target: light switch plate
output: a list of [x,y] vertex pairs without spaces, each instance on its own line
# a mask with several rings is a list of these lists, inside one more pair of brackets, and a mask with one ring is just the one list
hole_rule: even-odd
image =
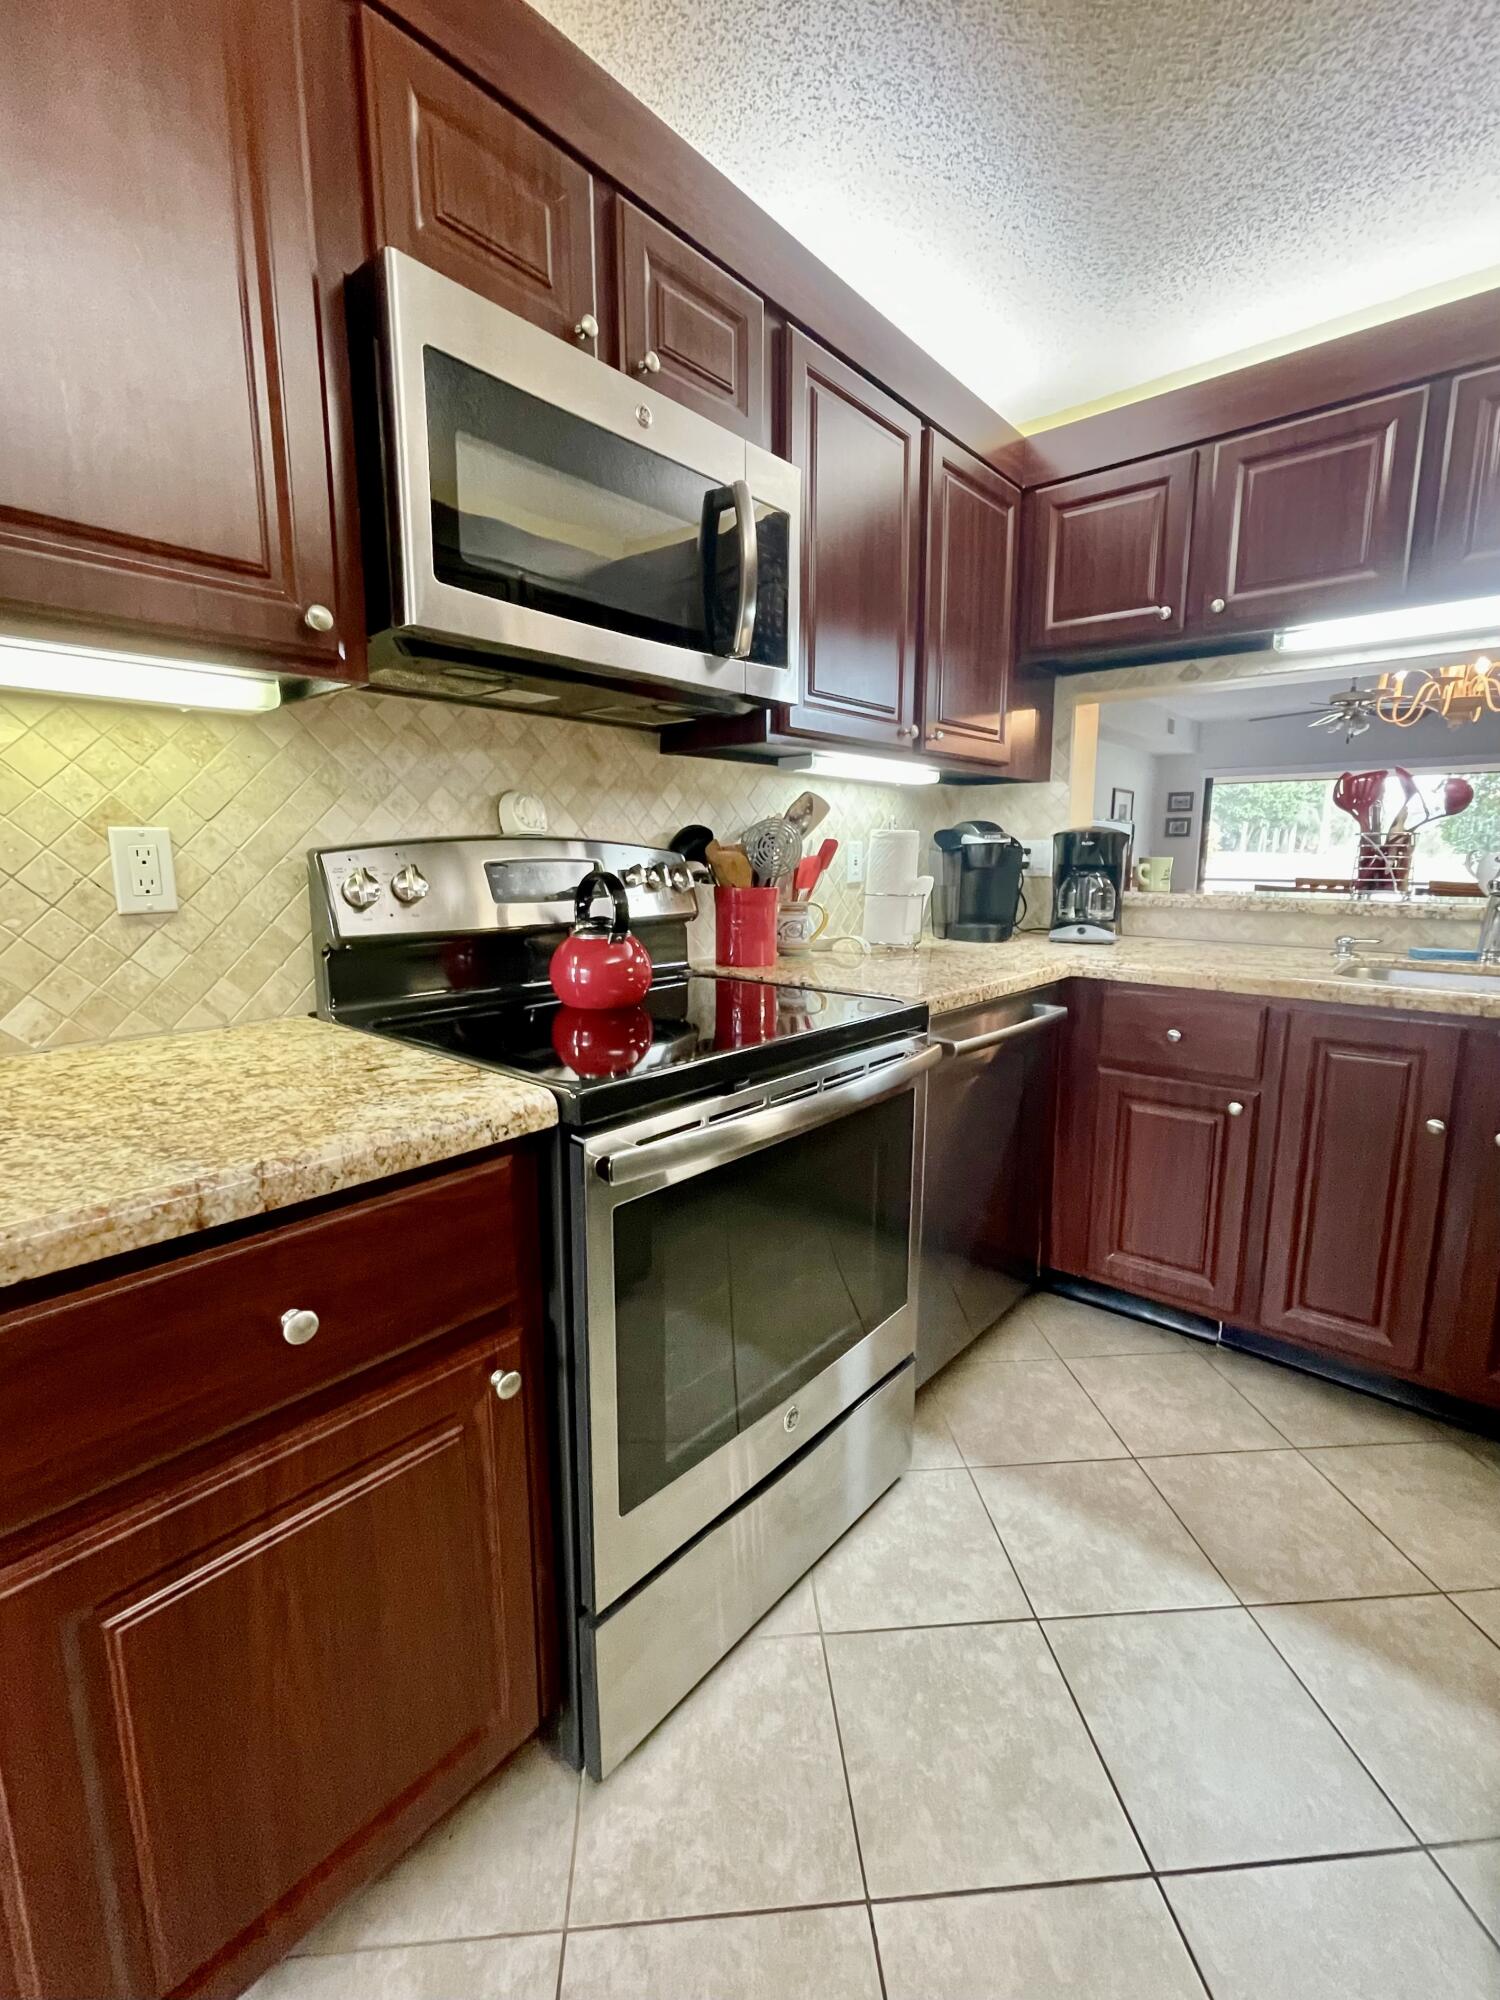
[[122,914],[163,914],[179,909],[169,829],[146,827],[111,827],[107,829],[117,909]]

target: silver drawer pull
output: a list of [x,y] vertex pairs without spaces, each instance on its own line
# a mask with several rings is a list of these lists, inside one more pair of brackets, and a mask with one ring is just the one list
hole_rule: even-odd
[[1166,1030],[1166,1038],[1169,1043],[1177,1044],[1181,1042],[1182,1038],[1182,1031],[1176,1027]]
[[308,1309],[289,1309],[282,1314],[280,1323],[284,1339],[290,1345],[299,1346],[310,1342],[319,1330],[320,1323],[318,1313]]
[[497,1396],[502,1402],[514,1399],[520,1392],[522,1387],[522,1377],[519,1371],[495,1369],[490,1376],[490,1380]]
[[1444,1120],[1435,1117],[1425,1120],[1426,1131],[1433,1136],[1442,1136],[1446,1131],[1446,1124]]
[[1241,1116],[1244,1110],[1244,1106],[1242,1102],[1233,1100],[1228,1103],[1227,1108],[1228,1115],[1232,1117],[1237,1117]]

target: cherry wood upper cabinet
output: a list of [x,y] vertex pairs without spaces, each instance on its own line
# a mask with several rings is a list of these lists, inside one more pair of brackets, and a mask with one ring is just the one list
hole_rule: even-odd
[[1192,623],[1203,631],[1274,627],[1335,614],[1382,608],[1400,601],[1407,584],[1418,468],[1429,392],[1420,386],[1227,438],[1204,448],[1198,495],[1192,574]]
[[1432,601],[1500,590],[1500,366],[1471,371],[1452,380],[1431,547],[1418,579],[1422,596]]
[[538,1717],[524,1398],[497,1400],[490,1371],[518,1364],[521,1338],[515,1332],[478,1344],[99,1517],[0,1573],[0,1755],[5,1777],[7,1843],[0,1866],[13,1952],[5,1992],[118,2000],[178,1991],[238,1993],[304,1926],[384,1864],[535,1729]]
[[593,350],[597,338],[593,183],[582,166],[489,94],[379,15],[367,10],[361,15],[369,176],[376,246],[397,248],[550,331]]
[[923,746],[941,754],[1004,766],[1008,761],[1006,727],[1009,691],[1014,664],[1018,541],[1022,497],[1016,487],[975,456],[929,428],[925,434],[923,462],[927,561],[922,640]]
[[105,27],[88,28],[71,0],[38,0],[14,13],[0,70],[0,439],[0,611],[64,619],[76,637],[154,635],[217,653],[269,653],[336,675],[342,658],[327,436],[297,14],[288,0],[115,0]]
[[1043,656],[1088,647],[1131,646],[1182,635],[1186,616],[1188,565],[1197,451],[1187,450],[1034,490],[1026,498],[1026,650]]
[[1270,1332],[1410,1373],[1421,1362],[1429,1276],[1437,1231],[1462,1030],[1448,1025],[1299,1012],[1290,1021],[1277,1142],[1272,1167],[1263,1290],[1256,1324]]
[[756,294],[621,196],[614,201],[620,365],[650,386],[757,443],[770,444],[770,411],[766,388],[764,303]]
[[1105,1068],[1098,1073],[1089,1265],[1092,1275],[1107,1283],[1220,1318],[1234,1315],[1240,1303],[1261,1091]]
[[800,696],[786,719],[791,732],[904,747],[916,736],[918,614],[921,541],[921,420],[795,328],[787,334],[788,455],[803,471],[803,574]]

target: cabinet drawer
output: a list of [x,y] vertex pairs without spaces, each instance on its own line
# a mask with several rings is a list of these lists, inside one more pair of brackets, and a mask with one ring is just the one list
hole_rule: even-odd
[[[71,1503],[435,1335],[505,1309],[518,1297],[517,1161],[510,1155],[204,1252],[0,1320],[0,1403],[8,1417],[0,1444],[0,1534]],[[302,1344],[291,1344],[281,1322],[289,1311],[316,1314],[317,1332]]]
[[1104,997],[1099,1058],[1103,1065],[1143,1067],[1166,1076],[1211,1077],[1251,1082],[1261,1076],[1268,1009],[1263,1003],[1226,997],[1207,998],[1192,992],[1175,993],[1111,988]]

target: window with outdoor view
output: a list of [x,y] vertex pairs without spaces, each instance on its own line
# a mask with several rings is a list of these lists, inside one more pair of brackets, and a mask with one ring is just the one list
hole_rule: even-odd
[[[1354,883],[1359,836],[1356,820],[1334,802],[1334,780],[1327,778],[1221,778],[1209,786],[1201,887],[1208,891]],[[1425,891],[1435,884],[1471,885],[1485,877],[1489,858],[1500,851],[1500,771],[1410,771],[1417,793],[1409,802],[1394,771],[1386,779],[1380,817],[1381,830],[1390,829],[1405,806],[1405,826],[1416,830],[1411,888]],[[1472,789],[1472,801],[1460,812],[1444,815],[1455,794],[1447,787],[1458,776]]]

